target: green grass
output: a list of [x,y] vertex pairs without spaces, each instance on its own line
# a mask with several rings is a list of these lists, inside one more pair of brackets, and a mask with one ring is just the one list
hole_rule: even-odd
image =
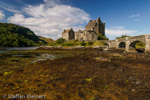
[[93,46],[101,45],[105,45],[105,43],[101,41],[95,41],[93,44]]
[[137,49],[140,48],[145,48],[145,44],[142,42],[138,42],[135,46]]
[[46,42],[46,45],[51,46],[55,44],[56,44],[56,42],[50,38],[40,37],[39,37],[41,40]]
[[77,46],[82,46],[89,47],[93,46],[106,45],[106,43],[102,41],[94,41],[96,42],[92,41],[84,41],[86,42],[80,41],[67,41],[61,44],[56,44],[52,46],[64,46],[68,47]]
[[11,74],[13,72],[4,72],[4,76]]
[[125,57],[113,57],[116,59],[122,59],[122,60],[127,58]]
[[84,79],[88,82],[92,82],[92,78],[88,78],[90,79]]

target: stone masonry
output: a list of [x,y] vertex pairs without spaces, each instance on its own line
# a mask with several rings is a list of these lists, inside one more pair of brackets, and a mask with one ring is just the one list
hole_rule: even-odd
[[64,28],[64,31],[62,33],[62,38],[66,39],[67,40],[73,40],[75,37],[75,33],[72,28],[69,30],[65,30]]
[[144,43],[145,43],[146,47],[145,45],[145,52],[149,52],[150,54],[150,36],[148,33],[147,35],[143,35],[128,37],[120,39],[111,40],[107,42],[109,45],[109,47],[119,48],[119,45],[122,43],[126,44],[125,49],[126,52],[130,52],[135,50],[135,46],[137,42],[138,43],[140,41]]
[[91,19],[89,22],[85,27],[85,30],[80,30],[76,32],[74,32],[72,28],[69,30],[64,30],[62,33],[62,38],[66,39],[67,40],[79,40],[92,41],[96,41],[98,38],[98,34],[102,34],[100,35],[105,36],[105,23],[102,23],[101,19],[100,21],[100,16],[98,19],[93,21]]

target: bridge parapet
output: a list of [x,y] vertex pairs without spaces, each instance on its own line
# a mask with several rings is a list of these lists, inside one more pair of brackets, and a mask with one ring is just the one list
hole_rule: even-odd
[[115,42],[115,40],[109,40],[109,42]]
[[139,36],[133,36],[128,38],[131,39],[135,39],[140,38],[138,39],[145,38],[145,35],[141,35]]
[[119,39],[115,39],[118,40],[125,40],[125,38],[121,38]]
[[126,40],[126,38],[122,38],[120,39],[116,39],[120,42],[125,42]]

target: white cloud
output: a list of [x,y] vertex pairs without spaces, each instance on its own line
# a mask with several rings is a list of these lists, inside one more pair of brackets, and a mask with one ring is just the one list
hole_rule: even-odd
[[[79,26],[83,24],[83,23],[88,22],[90,18],[89,19],[89,14],[87,13],[83,10],[79,8],[73,7],[68,5],[60,4],[60,1],[58,0],[44,0],[45,2],[45,4],[35,5],[37,6],[29,5],[27,7],[23,8],[23,11],[26,13],[24,14],[14,14],[14,16],[9,17],[8,20],[9,22],[19,24],[27,27],[34,31],[37,35],[48,37],[53,37],[53,39],[56,39],[60,37],[62,32],[64,28],[70,28],[72,27],[76,29],[81,29],[83,28]],[[26,14],[31,17],[25,17],[25,14]],[[53,5],[53,6],[50,5],[54,4]]]
[[4,12],[0,10],[0,20],[4,19],[5,17],[6,16],[2,13]]
[[130,18],[140,17],[139,16],[141,15],[139,14],[133,14],[135,15],[131,15]]
[[135,30],[127,30],[122,26],[112,26],[114,27],[106,28],[106,35],[111,39],[116,39],[114,38],[118,37],[122,35],[126,35],[124,34],[131,36],[136,33],[138,32]]
[[132,15],[128,18],[131,18],[136,22],[140,21],[140,17],[139,19],[140,14],[135,14],[133,15]]

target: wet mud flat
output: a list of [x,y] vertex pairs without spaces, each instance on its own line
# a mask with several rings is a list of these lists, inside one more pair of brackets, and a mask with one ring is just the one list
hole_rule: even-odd
[[88,50],[89,51],[67,57],[50,60],[36,62],[29,65],[16,70],[10,73],[9,72],[0,74],[0,98],[3,99],[3,94],[7,95],[11,94],[14,95],[18,94],[22,95],[26,95],[30,94],[35,95],[45,95],[46,100],[149,100],[150,98],[150,73],[149,75],[150,69],[150,54],[138,53],[135,54],[131,53],[124,54],[119,51],[110,51]]

